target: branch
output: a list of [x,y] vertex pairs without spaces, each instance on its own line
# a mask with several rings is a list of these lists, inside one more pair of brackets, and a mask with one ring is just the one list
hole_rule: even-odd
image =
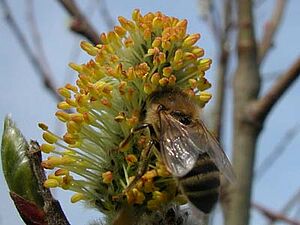
[[272,152],[265,158],[258,168],[255,174],[255,178],[256,180],[260,179],[275,162],[283,153],[287,148],[288,144],[294,139],[299,132],[300,131],[300,127],[299,124],[296,124],[286,132],[284,136],[276,146]]
[[270,220],[273,221],[283,221],[287,223],[287,224],[294,225],[300,225],[300,221],[296,221],[289,218],[286,215],[279,213],[274,212],[269,209],[266,208],[256,203],[252,203],[252,207],[256,208],[259,211]]
[[64,8],[68,11],[69,14],[72,18],[72,22],[70,26],[70,29],[74,32],[80,34],[85,37],[95,45],[100,43],[100,39],[97,32],[96,31],[88,21],[84,15],[82,13],[76,4],[73,0],[58,0],[58,2],[62,4]]
[[37,73],[43,80],[44,85],[56,99],[56,100],[61,101],[62,99],[60,95],[56,92],[56,88],[51,79],[51,75],[49,73],[43,66],[40,62],[38,58],[33,52],[28,42],[25,37],[20,28],[17,24],[11,13],[11,11],[6,1],[4,0],[0,0],[1,4],[2,4],[3,10],[5,17],[7,23],[12,30],[13,33],[18,40],[25,53],[29,59]]
[[273,85],[267,93],[258,100],[253,103],[249,105],[249,116],[251,121],[262,123],[275,104],[284,94],[287,90],[299,76],[300,74],[300,57],[297,58],[297,59],[287,71],[279,77],[275,84]]
[[114,27],[115,23],[114,19],[111,16],[107,7],[106,1],[104,0],[97,0],[97,2],[99,5],[100,9],[100,13],[102,16],[102,17],[106,24],[107,28],[112,29]]
[[[300,198],[300,188],[289,200],[282,209],[281,212],[281,214],[287,214],[288,211],[299,202]],[[275,223],[275,221],[272,221],[268,224],[270,225],[274,225]],[[296,215],[298,215],[297,213]]]
[[287,0],[277,0],[277,2],[273,4],[275,5],[271,18],[266,23],[264,27],[264,32],[262,40],[258,47],[259,49],[259,55],[258,60],[260,64],[264,59],[269,49],[273,46],[273,42],[275,34],[278,29],[283,16],[283,14],[286,4]]
[[257,62],[257,44],[255,39],[253,19],[253,0],[237,0],[238,21],[238,37],[237,42],[238,60],[238,64],[235,72],[233,85],[234,89],[234,111],[233,144],[233,166],[237,179],[231,186],[229,210],[226,224],[231,225],[245,225],[249,224],[252,189],[253,175],[257,139],[260,129],[247,121],[245,110],[249,104],[251,102],[257,99],[260,87],[260,79],[259,66]]
[[55,199],[53,197],[49,189],[44,187],[43,185],[46,179],[46,176],[44,171],[42,167],[41,166],[41,159],[42,161],[41,151],[39,145],[36,141],[31,141],[30,145],[31,144],[29,152],[27,153],[30,163],[33,172],[38,182],[38,189],[42,197],[44,202],[44,206],[43,208],[46,215],[47,224],[50,225],[54,225],[58,224],[63,225],[70,225],[61,207],[59,202]]
[[221,50],[219,54],[218,65],[217,78],[218,78],[216,86],[217,86],[216,91],[215,103],[213,115],[213,130],[215,135],[218,140],[222,139],[221,135],[222,127],[223,127],[222,120],[224,112],[225,89],[225,82],[226,84],[225,78],[227,74],[228,62],[229,58],[228,39],[229,28],[231,23],[232,9],[231,0],[226,0],[224,3],[224,16],[223,20],[224,22],[224,26],[222,29],[222,33],[220,38],[217,38]]
[[27,14],[30,30],[31,28],[30,33],[31,34],[33,43],[36,48],[35,52],[36,52],[39,63],[44,69],[44,71],[48,71],[49,77],[53,77],[53,72],[52,74],[51,69],[48,62],[44,48],[42,43],[42,39],[40,34],[38,30],[38,26],[36,21],[37,21],[35,17],[34,6],[33,0],[27,0]]
[[215,40],[219,42],[221,37],[221,25],[220,21],[219,23],[217,22],[221,20],[218,17],[219,15],[216,8],[215,4],[213,1],[205,0],[199,0],[200,11],[199,13],[202,20],[206,21],[213,34],[213,35],[215,38]]

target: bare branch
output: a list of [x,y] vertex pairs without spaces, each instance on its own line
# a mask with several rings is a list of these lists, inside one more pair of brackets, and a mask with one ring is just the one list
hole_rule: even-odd
[[217,91],[215,99],[215,103],[213,115],[213,127],[214,133],[218,140],[221,140],[221,132],[223,124],[222,123],[223,114],[224,110],[225,88],[226,79],[225,78],[227,74],[227,70],[229,57],[228,40],[228,31],[229,31],[228,27],[230,26],[231,20],[231,14],[232,4],[231,0],[228,0],[224,1],[224,17],[223,19],[224,23],[224,27],[223,27],[221,36],[218,43],[220,47],[221,51],[219,54],[218,64],[217,79],[218,77],[217,84]]
[[282,221],[288,223],[286,224],[295,225],[300,225],[300,221],[296,221],[289,218],[285,215],[280,213],[277,213],[260,205],[256,203],[252,203],[252,207],[256,208],[259,211],[271,221]]
[[105,21],[107,28],[112,29],[114,27],[115,23],[114,19],[111,16],[107,7],[106,1],[104,0],[97,0],[97,2],[100,8],[100,14],[104,21]]
[[268,114],[279,99],[283,96],[286,91],[300,75],[300,57],[297,58],[297,59],[287,71],[279,77],[275,83],[265,95],[255,102],[249,105],[249,118],[251,121],[255,121],[259,123],[262,123],[265,119]]
[[44,183],[46,179],[46,176],[44,170],[41,166],[41,159],[42,161],[41,151],[39,145],[36,141],[31,141],[30,145],[31,145],[29,150],[27,153],[30,163],[33,172],[38,182],[38,189],[41,194],[42,197],[44,202],[44,206],[43,209],[46,214],[46,218],[47,222],[48,225],[58,225],[56,224],[65,225],[69,225],[69,223],[61,207],[59,202],[55,199],[53,197],[49,189],[44,187]]
[[259,54],[258,61],[261,63],[265,57],[269,49],[272,47],[275,34],[278,29],[283,16],[283,14],[286,4],[287,0],[277,0],[277,2],[273,4],[275,6],[271,17],[266,23],[264,26],[264,32],[262,40],[258,47],[259,49]]
[[287,148],[288,144],[293,140],[300,131],[300,124],[296,124],[286,132],[284,136],[276,146],[272,152],[265,158],[258,168],[255,174],[255,177],[256,181],[260,179],[262,179],[261,178],[275,162],[284,152]]
[[38,75],[43,79],[43,82],[45,86],[55,98],[55,99],[59,101],[62,100],[61,96],[56,92],[56,88],[51,79],[51,75],[49,73],[43,66],[40,62],[38,58],[33,52],[28,42],[25,37],[20,28],[17,24],[11,13],[11,11],[6,1],[4,0],[0,0],[2,5],[6,21],[9,26],[12,30],[13,33],[18,40],[25,53],[32,64],[34,69],[36,70]]
[[230,193],[230,207],[228,211],[228,219],[225,224],[232,225],[245,225],[249,224],[250,211],[250,203],[252,192],[253,173],[257,139],[260,129],[247,121],[246,119],[245,110],[251,101],[253,101],[257,98],[260,87],[260,79],[259,66],[257,62],[257,46],[254,33],[253,16],[253,0],[237,0],[238,24],[238,40],[237,38],[238,64],[235,72],[233,85],[234,89],[234,125],[233,129],[234,133],[233,148],[233,166],[237,179],[231,186],[232,189]]
[[73,0],[58,0],[59,4],[60,2],[68,12],[72,18],[72,22],[70,26],[70,29],[75,32],[84,36],[85,37],[95,45],[100,43],[100,39],[97,32],[96,31],[88,21],[84,15],[82,13],[76,4]]
[[203,20],[206,21],[214,36],[217,42],[221,41],[220,40],[222,31],[221,30],[221,24],[216,21],[220,21],[218,18],[219,15],[216,9],[215,4],[213,1],[207,0],[199,0],[200,11],[200,15]]
[[[282,209],[281,212],[281,214],[287,214],[290,209],[297,203],[299,202],[300,198],[300,189],[295,193],[297,194],[292,195],[292,196],[285,205]],[[270,225],[274,225],[276,221],[272,221],[268,224]]]
[[35,17],[34,6],[33,0],[27,0],[27,15],[29,23],[29,26],[31,30],[30,34],[31,34],[34,45],[36,48],[35,53],[37,56],[38,61],[39,59],[39,63],[44,69],[44,71],[48,71],[49,77],[53,77],[53,74],[49,65],[44,48],[42,43],[42,39],[38,29],[37,21]]

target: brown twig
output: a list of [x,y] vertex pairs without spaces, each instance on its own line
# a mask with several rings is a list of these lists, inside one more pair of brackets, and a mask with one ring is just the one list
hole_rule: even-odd
[[35,17],[35,13],[33,0],[27,0],[27,16],[29,24],[31,37],[35,47],[36,47],[35,54],[38,55],[37,58],[39,62],[39,63],[44,69],[44,71],[47,71],[49,75],[49,77],[53,77],[51,69],[48,62],[44,48],[42,43],[42,39],[40,33],[38,29],[37,21]]
[[83,14],[73,0],[58,0],[59,4],[60,2],[68,12],[72,18],[72,21],[70,27],[71,30],[85,37],[95,45],[100,43],[100,39],[97,32],[96,31]]
[[[292,196],[284,206],[281,211],[281,214],[287,214],[289,210],[299,202],[300,198],[300,189],[293,195]],[[271,222],[267,225],[274,225],[276,221],[269,221]],[[297,213],[296,215],[298,215]]]
[[255,176],[256,181],[262,177],[275,162],[284,152],[287,148],[288,144],[294,139],[299,132],[300,130],[300,124],[297,124],[295,125],[289,129],[287,131],[284,136],[276,146],[272,152],[265,158],[256,171]]
[[70,225],[58,201],[54,199],[49,189],[45,188],[43,185],[46,179],[45,173],[42,167],[41,166],[41,153],[39,145],[36,141],[31,141],[31,146],[29,152],[27,153],[30,163],[33,172],[38,182],[38,189],[41,194],[42,197],[44,202],[44,206],[43,208],[46,215],[47,224],[50,225],[58,225],[56,224],[65,225]]
[[225,83],[226,83],[225,79],[227,74],[228,62],[229,58],[228,39],[229,28],[231,23],[231,8],[232,10],[231,0],[226,0],[224,3],[224,16],[223,20],[224,22],[224,26],[222,29],[222,33],[218,43],[221,50],[219,54],[218,64],[217,79],[218,77],[217,84],[215,102],[213,117],[213,124],[214,122],[213,129],[214,133],[218,140],[222,140],[221,134],[222,126],[223,128],[222,120],[224,112],[225,90]]
[[297,59],[287,71],[278,78],[274,85],[270,88],[268,92],[258,100],[249,105],[249,110],[248,108],[249,115],[249,119],[256,122],[261,124],[265,119],[268,114],[276,103],[280,98],[299,76],[300,74],[300,57],[297,58]]
[[12,30],[14,35],[15,35],[28,58],[31,62],[38,75],[43,79],[43,82],[45,86],[55,98],[55,99],[59,101],[62,99],[60,95],[56,92],[56,88],[52,81],[51,76],[49,73],[43,66],[40,62],[38,58],[33,52],[28,42],[22,32],[20,28],[17,24],[13,16],[12,15],[8,5],[6,1],[4,0],[0,0],[0,1],[2,5],[6,21],[9,26]]
[[285,215],[280,213],[275,212],[260,205],[256,203],[252,203],[252,207],[253,207],[259,211],[271,221],[283,221],[287,223],[287,224],[294,225],[300,225],[300,221],[296,221],[289,218]]
[[106,1],[104,0],[97,0],[97,2],[99,6],[100,10],[100,14],[104,21],[105,21],[107,28],[112,29],[114,27],[115,23],[114,19],[111,16],[107,7]]
[[277,2],[273,4],[275,6],[271,17],[266,23],[264,26],[264,32],[262,40],[258,47],[259,48],[259,52],[258,61],[261,63],[264,59],[269,49],[272,47],[274,39],[275,34],[278,29],[283,16],[284,11],[286,4],[287,0],[277,0]]
[[238,37],[237,41],[238,61],[237,68],[235,72],[233,85],[234,91],[234,103],[233,152],[233,166],[237,179],[231,186],[232,190],[230,193],[230,206],[227,217],[226,224],[231,225],[245,225],[249,224],[250,212],[249,214],[252,191],[253,174],[256,148],[256,144],[260,129],[247,121],[246,119],[245,110],[249,103],[257,99],[260,87],[260,79],[259,66],[257,62],[257,46],[254,33],[253,10],[253,0],[237,0],[238,24]]
[[211,1],[207,1],[199,0],[200,8],[200,15],[202,20],[206,21],[210,28],[216,41],[219,42],[221,38],[221,32],[222,34],[221,28],[221,24],[216,21],[220,21],[218,18],[219,15],[216,9],[215,2]]

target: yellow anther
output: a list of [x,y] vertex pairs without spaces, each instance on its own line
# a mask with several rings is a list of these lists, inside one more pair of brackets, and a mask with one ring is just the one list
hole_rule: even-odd
[[201,92],[200,96],[199,97],[201,101],[206,103],[207,102],[212,98],[212,95],[209,93],[205,92]]
[[172,67],[166,67],[164,68],[163,69],[163,76],[168,77],[171,75],[172,71]]
[[119,26],[115,26],[114,29],[114,30],[118,35],[118,36],[122,38],[123,37],[126,35],[126,31],[123,27]]
[[145,83],[144,86],[144,92],[147,94],[151,94],[152,93],[154,88],[151,84],[152,83]]
[[102,173],[103,184],[104,183],[108,184],[112,182],[113,178],[113,173],[110,171],[109,171]]
[[137,162],[137,158],[134,154],[130,154],[125,157],[125,158],[128,164],[131,165],[135,164]]
[[52,152],[55,148],[55,146],[51,144],[49,144],[45,143],[40,146],[41,151],[48,154],[48,153]]
[[159,188],[156,188],[152,179],[149,179],[145,181],[144,184],[144,192],[147,193],[151,193],[157,190]]
[[55,114],[56,116],[60,121],[65,122],[69,120],[70,120],[70,114],[67,113],[63,111],[57,111]]
[[78,72],[79,73],[83,72],[82,71],[82,65],[80,65],[73,63],[69,63],[69,67]]
[[152,35],[150,28],[149,30],[148,28],[144,30],[143,35],[145,41],[146,39],[146,41],[151,39],[151,33]]
[[148,55],[157,55],[160,51],[158,47],[156,47],[148,49],[148,53],[147,51]]
[[172,45],[170,41],[163,41],[162,43],[162,47],[166,52],[166,50],[170,50]]
[[184,60],[187,61],[193,61],[197,59],[197,56],[194,54],[189,52],[185,52],[184,55]]
[[67,155],[65,155],[61,157],[61,164],[63,165],[67,165],[74,164],[76,161],[73,156]]
[[192,52],[194,54],[198,57],[196,58],[202,57],[204,54],[204,49],[202,48],[197,47],[193,49]]
[[207,59],[201,59],[199,62],[199,69],[203,71],[205,71],[209,69],[212,62],[212,60],[210,59],[205,58]]
[[203,79],[202,77],[199,81],[198,89],[201,91],[203,91],[208,89],[212,86],[211,85],[207,80],[207,79],[203,77]]
[[177,49],[179,50],[176,50],[174,58],[174,62],[177,62],[183,58],[183,50],[181,49]]
[[71,108],[71,107],[67,102],[63,101],[57,104],[57,108],[63,110],[67,110]]
[[154,30],[155,29],[161,29],[163,26],[163,22],[162,18],[158,17],[155,17],[153,20],[152,25]]
[[101,33],[100,35],[100,39],[103,44],[108,44],[107,35],[105,33]]
[[152,46],[153,48],[158,47],[160,46],[162,41],[161,42],[161,37],[156,37],[152,43]]
[[188,81],[191,87],[192,88],[196,88],[197,86],[197,80],[193,79],[189,79]]
[[48,126],[46,124],[42,123],[38,123],[38,125],[42,130],[47,131],[48,130]]
[[54,188],[59,186],[59,182],[55,179],[48,179],[44,182],[43,186],[44,184],[44,187],[49,188]]
[[75,133],[81,130],[81,126],[77,123],[73,121],[68,121],[66,125],[67,125],[67,129],[68,133]]
[[189,36],[184,40],[184,41],[182,45],[184,47],[190,47],[196,43],[200,38],[200,34],[193,34]]
[[58,93],[62,96],[66,98],[71,98],[71,94],[69,90],[64,87],[58,89]]
[[68,84],[65,85],[65,88],[74,92],[77,92],[78,90],[79,89],[75,86],[68,83]]
[[142,16],[139,9],[135,9],[132,13],[132,19],[137,22],[141,19]]
[[74,194],[71,198],[71,203],[75,203],[81,200],[85,200],[86,199],[84,195],[85,194],[79,193]]
[[70,120],[80,124],[81,123],[84,121],[83,114],[81,113],[72,113],[74,114],[69,114],[70,116]]
[[65,169],[59,169],[55,171],[55,176],[69,175],[69,170]]
[[64,137],[63,135],[63,140],[68,144],[75,144],[78,139],[79,138],[75,135],[67,132],[68,133],[65,133]]
[[56,143],[58,139],[57,138],[54,134],[48,132],[44,132],[43,135],[43,139],[50,144],[52,144]]
[[134,45],[134,42],[132,38],[130,37],[129,37],[125,39],[124,42],[125,47],[128,48]]
[[162,86],[164,86],[168,85],[169,80],[167,79],[169,78],[164,77],[159,80],[159,84]]
[[90,55],[92,56],[96,56],[98,52],[99,49],[98,49],[95,47],[90,43],[86,41],[82,41],[80,44],[81,48],[85,51]]
[[168,79],[168,85],[170,86],[174,86],[176,82],[176,76],[172,74]]
[[160,77],[159,73],[154,73],[151,77],[151,82],[156,85],[159,83]]

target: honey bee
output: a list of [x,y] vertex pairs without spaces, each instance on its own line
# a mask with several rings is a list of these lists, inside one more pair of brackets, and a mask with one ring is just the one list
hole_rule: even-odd
[[[177,89],[168,89],[156,92],[151,95],[144,107],[145,114],[141,128],[137,128],[135,131],[148,127],[150,131],[151,139],[154,145],[158,150],[167,169],[177,180],[181,191],[195,207],[205,213],[209,213],[212,209],[219,198],[220,178],[221,171],[230,182],[234,180],[235,176],[230,163],[226,155],[220,146],[218,142],[206,127],[201,119],[201,111],[199,106],[185,93]],[[146,170],[141,168],[140,173],[135,179],[139,179]],[[133,183],[128,187],[132,187]]]

